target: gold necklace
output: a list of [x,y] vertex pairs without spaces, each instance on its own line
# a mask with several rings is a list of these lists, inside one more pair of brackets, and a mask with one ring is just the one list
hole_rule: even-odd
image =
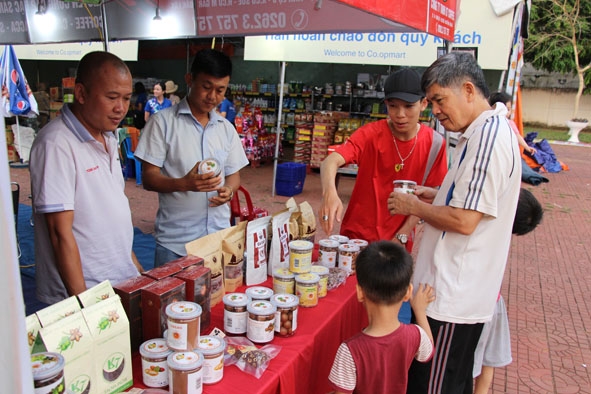
[[[414,143],[408,155],[404,158],[403,159],[398,147],[396,138],[393,133],[392,134],[393,139],[396,150],[401,162],[402,163],[395,164],[394,168],[396,172],[397,172],[401,171],[404,167],[404,163],[412,154],[413,153],[417,143],[418,138],[418,134],[420,130],[420,125],[414,138]],[[392,125],[391,125],[389,120],[388,119],[388,124],[392,132],[392,130]]]

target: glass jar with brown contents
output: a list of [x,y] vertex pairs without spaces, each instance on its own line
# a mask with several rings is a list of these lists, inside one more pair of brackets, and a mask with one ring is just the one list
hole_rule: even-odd
[[247,332],[246,336],[253,342],[261,344],[271,342],[274,338],[274,334],[275,326],[274,328],[276,307],[268,301],[259,300],[249,303],[247,307],[248,313]]
[[215,336],[207,335],[209,336],[201,336],[199,343],[199,349],[204,356],[203,373],[203,384],[213,384],[222,380],[224,372],[224,363],[223,356],[225,348],[225,342],[223,338],[219,338]]
[[251,301],[245,293],[230,293],[223,296],[224,310],[224,330],[226,334],[235,335],[242,335],[246,333],[247,327],[248,312],[247,311],[247,304]]
[[172,352],[169,348],[164,338],[156,338],[144,342],[139,349],[142,360],[142,378],[143,384],[149,387],[164,387],[169,385],[168,377],[167,358]]
[[167,344],[172,350],[179,351],[189,351],[197,348],[199,339],[200,329],[200,318],[202,310],[199,304],[187,301],[174,302],[168,305],[165,310],[167,317]]
[[271,299],[271,303],[276,306],[277,310],[275,314],[275,333],[280,336],[287,337],[294,335],[297,328],[297,321],[299,298],[292,294],[275,294]]
[[200,351],[187,351],[185,352],[176,352],[169,355],[167,361],[169,372],[169,394],[201,394],[203,390],[202,369],[204,358]]

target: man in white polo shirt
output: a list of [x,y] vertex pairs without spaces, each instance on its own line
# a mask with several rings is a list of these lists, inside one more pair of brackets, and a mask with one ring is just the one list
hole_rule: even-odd
[[127,113],[132,93],[132,78],[129,70],[122,60],[108,52],[93,52],[84,56],[78,65],[73,104],[63,106],[60,116],[51,122],[39,132],[32,146],[30,160],[31,183],[35,216],[35,250],[37,298],[44,303],[51,304],[81,292],[107,279],[113,284],[136,276],[141,268],[132,252],[133,232],[129,202],[124,193],[124,181],[119,160],[117,141],[113,133]]
[[436,60],[423,74],[422,86],[432,106],[432,112],[447,130],[461,133],[450,168],[439,190],[421,187],[415,189],[415,195],[396,193],[390,195],[388,205],[391,214],[412,214],[425,220],[425,230],[419,248],[413,280],[416,289],[419,283],[429,283],[436,291],[436,300],[429,305],[426,312],[435,342],[435,352],[431,362],[425,364],[413,363],[409,372],[408,393],[423,394],[472,393],[472,374],[475,350],[484,323],[492,319],[508,256],[513,223],[521,185],[521,161],[518,143],[506,117],[507,108],[500,102],[492,109],[487,101],[488,90],[483,73],[472,55],[461,52],[452,52]]

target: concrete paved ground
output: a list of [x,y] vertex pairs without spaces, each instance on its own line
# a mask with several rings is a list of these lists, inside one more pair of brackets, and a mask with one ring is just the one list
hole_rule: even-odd
[[[547,175],[551,182],[539,186],[523,185],[534,193],[544,207],[545,215],[542,224],[532,233],[519,237],[514,236],[502,290],[508,309],[512,341],[513,362],[510,366],[496,370],[491,393],[533,394],[544,393],[572,394],[577,393],[591,394],[591,300],[588,296],[591,289],[591,192],[591,145],[551,144],[558,159],[567,164],[571,170]],[[273,213],[283,209],[287,197],[271,196],[273,167],[271,162],[256,168],[246,167],[242,173],[242,183],[248,189],[255,204]],[[158,202],[156,194],[137,186],[132,178],[126,182],[126,191],[130,201],[134,225],[144,232],[152,232]],[[312,172],[307,175],[303,192],[294,197],[298,203],[308,201],[317,212],[321,195],[319,174]],[[11,178],[21,184],[21,203],[30,204],[28,168],[11,168]],[[342,177],[339,187],[343,202],[347,204],[355,179]],[[316,239],[324,238],[321,229]]]

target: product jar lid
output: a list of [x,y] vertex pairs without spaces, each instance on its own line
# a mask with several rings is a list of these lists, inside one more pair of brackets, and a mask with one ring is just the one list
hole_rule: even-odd
[[295,274],[290,271],[286,268],[279,268],[275,270],[273,276],[277,278],[286,279],[293,279],[295,276]]
[[299,297],[295,295],[291,294],[285,294],[281,293],[279,294],[275,294],[271,299],[271,303],[278,308],[290,308],[299,305]]
[[313,249],[314,245],[312,242],[303,240],[294,240],[296,241],[291,241],[289,242],[289,246],[290,250],[299,251],[310,251]]
[[275,292],[271,289],[263,286],[255,286],[248,288],[245,292],[247,296],[248,296],[253,300],[270,299],[270,298],[274,293]]
[[341,243],[337,240],[333,239],[328,238],[330,239],[323,239],[319,240],[319,246],[331,248],[337,248],[340,244]]
[[413,188],[418,184],[414,181],[410,180],[394,180],[393,183],[395,187],[402,187]]
[[242,293],[229,293],[223,296],[223,303],[226,305],[233,307],[245,307],[251,300],[246,294]]
[[141,356],[149,358],[154,359],[166,358],[172,351],[168,346],[166,340],[163,338],[156,338],[144,342],[139,349]]
[[198,350],[193,351],[175,352],[169,355],[167,359],[167,363],[170,368],[177,370],[184,371],[188,371],[200,368],[203,364],[204,360],[203,354]]
[[247,305],[247,311],[256,315],[274,315],[276,311],[276,307],[268,301],[262,300],[253,301]]
[[221,166],[217,159],[213,158],[207,158],[203,160],[199,164],[198,168],[198,172],[201,174],[210,173],[208,172],[213,172],[216,176],[220,174],[221,170]]
[[170,392],[167,390],[158,389],[152,388],[148,388],[150,389],[145,389],[140,392],[139,394],[167,394]]
[[348,243],[351,244],[353,244],[358,246],[361,248],[368,246],[368,241],[361,239],[350,239]]
[[341,244],[339,247],[339,251],[348,252],[358,252],[360,251],[360,247],[358,245],[352,244]]
[[225,350],[225,343],[224,339],[214,336],[209,335],[207,336],[200,336],[198,346],[200,351],[205,355],[213,355],[221,353]]
[[35,381],[48,379],[59,374],[63,369],[65,365],[65,358],[60,354],[52,352],[42,352],[31,354],[31,360],[33,373],[33,377]]
[[196,303],[188,301],[180,301],[178,302],[174,302],[170,304],[166,307],[165,312],[168,318],[184,320],[198,318],[202,313],[202,309],[200,305]]
[[334,234],[329,236],[329,239],[335,240],[339,242],[339,244],[344,244],[348,242],[349,240],[349,238],[345,236],[336,234]]
[[320,278],[318,274],[314,273],[305,273],[303,274],[297,275],[295,279],[296,281],[297,282],[305,284],[315,284],[319,282]]
[[329,274],[329,268],[324,266],[318,265],[313,265],[311,268],[311,272],[316,274],[320,276],[327,275]]

